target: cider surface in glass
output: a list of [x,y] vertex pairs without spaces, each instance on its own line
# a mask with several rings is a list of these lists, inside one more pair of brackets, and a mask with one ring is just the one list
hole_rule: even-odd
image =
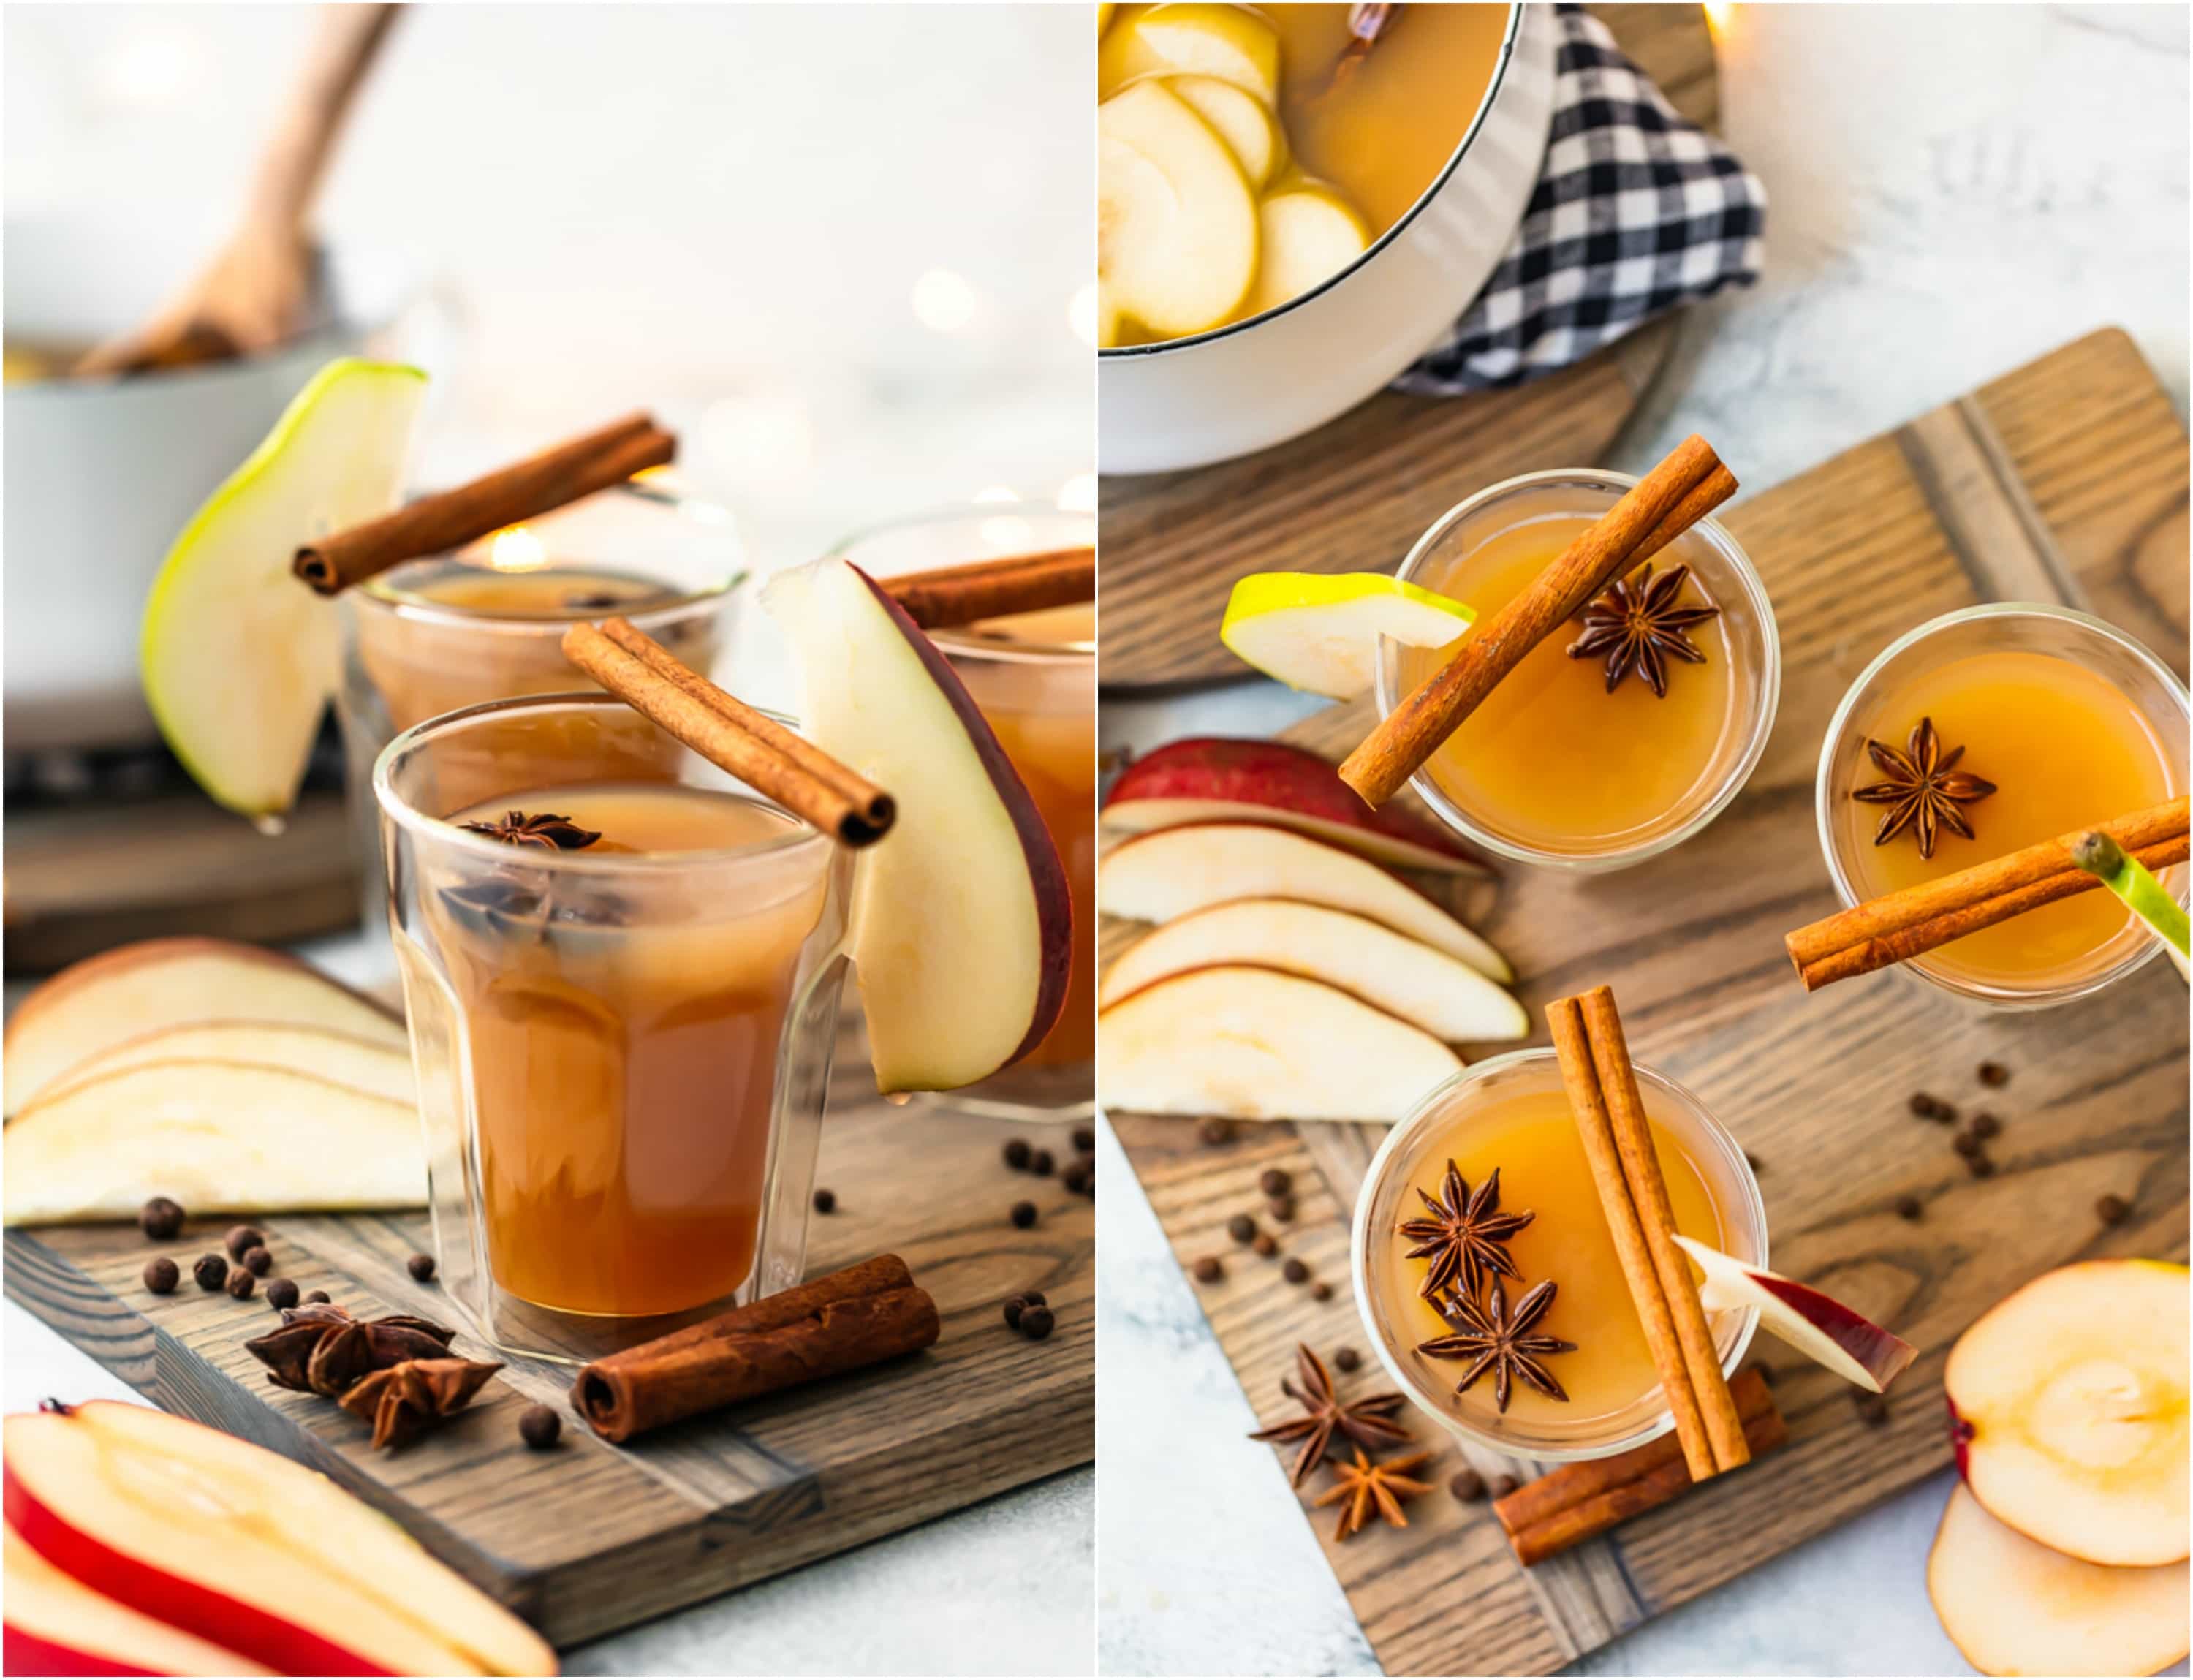
[[[1840,789],[1847,855],[1862,897],[1878,897],[1936,879],[2172,797],[2184,787],[2150,725],[2119,687],[2079,662],[2042,652],[2013,650],[1958,657],[1886,690],[1851,725],[1858,733],[1903,750],[1920,719],[1931,717],[1944,752],[1963,747],[1957,767],[1996,784],[1995,793],[1960,807],[1974,832],[1969,840],[1940,826],[1932,858],[1922,858],[1910,829],[1882,846],[1872,838],[1887,806],[1858,801]],[[2058,971],[2076,971],[2127,929],[2130,914],[2114,895],[2099,889],[2036,909],[1942,946],[1920,960],[1975,978],[2030,981]],[[1884,779],[1869,758],[1862,758],[1854,787]]]
[[[1520,1277],[1503,1280],[1511,1307],[1531,1287],[1548,1279],[1558,1285],[1555,1304],[1533,1330],[1577,1344],[1577,1351],[1546,1356],[1543,1363],[1571,1398],[1555,1402],[1520,1379],[1514,1380],[1505,1419],[1509,1424],[1581,1425],[1619,1413],[1658,1386],[1659,1378],[1624,1277],[1567,1099],[1558,1091],[1494,1096],[1457,1113],[1426,1143],[1404,1205],[1404,1218],[1423,1214],[1417,1188],[1438,1197],[1446,1162],[1451,1158],[1473,1190],[1497,1167],[1502,1212],[1531,1212],[1536,1218],[1505,1245]],[[1382,1237],[1389,1250],[1380,1281],[1401,1362],[1416,1368],[1428,1390],[1451,1394],[1468,1363],[1423,1358],[1411,1351],[1417,1344],[1452,1333],[1452,1326],[1418,1293],[1430,1261],[1406,1258],[1415,1243],[1390,1231]],[[1726,1247],[1722,1215],[1696,1162],[1655,1119],[1652,1130],[1678,1231],[1717,1247]],[[1501,1425],[1490,1373],[1452,1402],[1469,1422],[1495,1433]]]
[[[1549,851],[1609,850],[1661,826],[1691,798],[1715,768],[1723,740],[1739,725],[1743,698],[1723,619],[1715,616],[1688,632],[1704,663],[1669,659],[1666,695],[1657,697],[1634,669],[1609,693],[1604,659],[1567,657],[1581,626],[1560,625],[1525,657],[1427,761],[1426,773],[1472,820],[1514,842]],[[1427,567],[1415,581],[1474,607],[1479,625],[1526,588],[1593,520],[1586,515],[1560,514],[1532,519],[1496,533],[1453,562]],[[1431,676],[1442,663],[1439,651],[1409,649],[1400,662],[1400,688],[1409,692]],[[1693,570],[1681,598],[1686,606],[1715,605]],[[1680,541],[1655,561],[1655,572],[1683,562]]]
[[[806,943],[823,912],[830,846],[818,843],[801,867],[771,872],[748,899],[720,886],[682,889],[675,869],[640,892],[592,889],[574,872],[556,876],[545,907],[522,902],[501,909],[479,892],[430,902],[470,1070],[489,1264],[501,1288],[535,1304],[576,1314],[639,1316],[681,1310],[727,1297],[751,1272],[764,1201],[779,1048]],[[448,820],[497,822],[509,808],[561,815],[603,835],[584,855],[702,852],[753,847],[798,834],[792,818],[737,795],[671,784],[585,784],[507,795]],[[512,880],[524,883],[527,851],[512,846]]]

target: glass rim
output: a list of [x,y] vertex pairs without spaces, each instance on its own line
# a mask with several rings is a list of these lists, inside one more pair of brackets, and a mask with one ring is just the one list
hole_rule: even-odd
[[[616,696],[599,691],[581,691],[490,700],[432,717],[396,735],[375,758],[370,782],[381,815],[416,837],[431,839],[485,862],[573,871],[583,874],[704,869],[785,854],[810,843],[830,846],[833,839],[757,789],[754,794],[797,825],[786,834],[725,848],[591,855],[583,851],[521,851],[421,810],[398,792],[393,784],[400,760],[435,737],[500,716],[529,712],[618,710],[661,730]],[[796,731],[797,719],[763,708],[754,708],[774,721]]]
[[[1442,1104],[1456,1092],[1496,1073],[1529,1064],[1553,1064],[1558,1080],[1558,1053],[1551,1046],[1524,1046],[1472,1063],[1423,1093],[1407,1115],[1390,1127],[1366,1170],[1349,1224],[1349,1272],[1358,1317],[1383,1367],[1412,1402],[1450,1431],[1505,1456],[1556,1462],[1581,1462],[1610,1457],[1645,1444],[1673,1430],[1675,1419],[1663,1392],[1661,1408],[1633,1431],[1607,1442],[1581,1446],[1503,1439],[1466,1421],[1429,1394],[1394,1352],[1374,1322],[1366,1297],[1371,1269],[1369,1222],[1371,1207],[1406,1141],[1429,1124]],[[1686,1108],[1740,1190],[1741,1209],[1757,1234],[1757,1253],[1747,1264],[1762,1270],[1771,1264],[1770,1228],[1758,1180],[1740,1144],[1698,1095],[1680,1081],[1632,1058],[1632,1069],[1640,1083],[1655,1087]],[[1725,1374],[1733,1373],[1744,1358],[1759,1324],[1757,1309],[1745,1308],[1722,1363]]]
[[[1681,844],[1709,826],[1742,791],[1762,758],[1778,713],[1781,668],[1778,623],[1764,584],[1746,550],[1715,518],[1699,519],[1685,534],[1700,536],[1727,565],[1762,633],[1765,657],[1756,685],[1759,697],[1744,747],[1713,793],[1681,824],[1626,846],[1591,853],[1553,852],[1486,830],[1469,818],[1422,766],[1411,775],[1408,784],[1441,821],[1471,841],[1509,861],[1579,874],[1612,872],[1646,861]],[[1415,573],[1440,541],[1463,520],[1502,497],[1561,484],[1623,492],[1638,484],[1637,476],[1596,467],[1548,468],[1510,477],[1482,488],[1449,508],[1420,534],[1393,574],[1402,582],[1417,582]],[[1382,635],[1375,672],[1374,694],[1381,723],[1400,701],[1395,643]]]
[[[851,559],[850,551],[862,542],[895,532],[986,517],[1010,517],[1012,508],[1031,508],[1040,513],[1088,520],[1094,537],[1097,516],[1095,511],[1065,507],[1054,498],[1026,498],[1015,490],[1012,501],[974,502],[937,505],[863,525],[827,545],[825,555]],[[950,653],[1001,664],[1065,665],[1094,661],[1098,645],[1096,638],[1060,642],[1001,643],[974,638],[952,627],[925,632],[936,645]]]
[[[1844,691],[1823,737],[1815,775],[1816,829],[1832,886],[1843,909],[1864,903],[1847,871],[1831,813],[1840,806],[1829,787],[1835,747],[1847,733],[1860,697],[1893,660],[1935,634],[1977,621],[2024,617],[2052,621],[2097,634],[2125,652],[2156,678],[2193,727],[2193,697],[2172,669],[2139,639],[2096,615],[2062,603],[2018,601],[1977,602],[1933,617],[1898,634],[1865,665]],[[2053,986],[2032,989],[2009,989],[1925,966],[1925,955],[1893,966],[1900,972],[1964,998],[2008,1009],[2047,1007],[2089,995],[2135,972],[2160,953],[2161,941],[2148,937],[2137,942],[2120,960],[2098,971]],[[2177,897],[2184,903],[2193,886],[2182,886]]]

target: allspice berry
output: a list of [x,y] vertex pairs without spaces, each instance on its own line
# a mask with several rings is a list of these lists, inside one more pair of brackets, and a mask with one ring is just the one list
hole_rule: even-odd
[[560,1436],[561,1426],[560,1414],[546,1405],[535,1404],[527,1408],[521,1414],[518,1424],[519,1432],[527,1447],[534,1450],[545,1450],[555,1445]]
[[1028,1171],[1037,1176],[1049,1176],[1053,1173],[1056,1164],[1053,1155],[1050,1150],[1039,1149],[1032,1153],[1028,1164]]
[[1206,1255],[1195,1261],[1193,1269],[1193,1274],[1197,1282],[1207,1284],[1221,1282],[1225,1275],[1222,1263],[1216,1255]]
[[1272,1167],[1265,1170],[1260,1176],[1259,1187],[1267,1196],[1277,1196],[1285,1195],[1291,1188],[1291,1177],[1285,1170]]
[[1503,1499],[1515,1492],[1520,1484],[1516,1477],[1508,1473],[1493,1476],[1487,1483],[1487,1491],[1494,1499]]
[[1361,1362],[1361,1356],[1353,1346],[1343,1346],[1336,1350],[1332,1357],[1335,1367],[1344,1373],[1350,1373],[1358,1369]]
[[1277,1241],[1268,1232],[1257,1231],[1250,1245],[1253,1252],[1261,1257],[1270,1258],[1277,1253]]
[[1205,1144],[1216,1147],[1228,1144],[1234,1135],[1232,1123],[1225,1118],[1214,1116],[1205,1119],[1200,1128],[1200,1138]]
[[1480,1502],[1486,1496],[1487,1490],[1485,1480],[1475,1470],[1467,1468],[1456,1473],[1450,1480],[1450,1490],[1456,1499],[1467,1503]]
[[1096,1139],[1093,1127],[1087,1125],[1075,1127],[1072,1135],[1074,1148],[1079,1152],[1085,1155],[1093,1153]]
[[1031,1146],[1025,1139],[1016,1138],[1008,1140],[1002,1147],[1002,1157],[1005,1165],[1012,1170],[1022,1171],[1027,1168],[1032,1155]]
[[434,1256],[423,1253],[415,1253],[407,1259],[406,1267],[409,1274],[415,1281],[423,1283],[429,1282],[436,1276],[437,1264]]
[[142,1279],[146,1289],[156,1294],[168,1294],[176,1287],[180,1279],[180,1269],[173,1259],[165,1256],[158,1256],[148,1260],[143,1268]]
[[265,1245],[263,1234],[256,1228],[243,1224],[238,1224],[230,1229],[224,1237],[224,1246],[231,1260],[239,1259],[249,1248]]
[[193,1264],[193,1277],[202,1289],[209,1292],[221,1288],[226,1278],[229,1268],[227,1259],[218,1253],[209,1253],[201,1256]]
[[1013,1227],[1024,1230],[1031,1228],[1037,1223],[1038,1209],[1034,1202],[1023,1200],[1014,1203],[1010,1210],[1009,1217]]
[[264,1294],[269,1305],[278,1311],[295,1307],[299,1303],[300,1291],[294,1281],[284,1278],[276,1278],[268,1280]]
[[812,1206],[816,1213],[827,1215],[833,1213],[836,1207],[836,1199],[833,1191],[827,1188],[816,1188],[812,1194]]
[[167,1196],[155,1196],[146,1201],[140,1209],[138,1219],[141,1230],[147,1238],[157,1241],[168,1241],[178,1235],[185,1220],[185,1212],[180,1204]]
[[269,1250],[263,1246],[255,1246],[249,1248],[239,1257],[240,1264],[246,1270],[256,1276],[264,1276],[271,1270],[272,1258]]
[[1313,1299],[1320,1302],[1326,1302],[1332,1299],[1334,1292],[1332,1286],[1328,1282],[1321,1280],[1312,1284],[1309,1292]]
[[1252,1217],[1245,1213],[1239,1213],[1229,1218],[1227,1228],[1229,1235],[1235,1242],[1245,1243],[1251,1241],[1257,1234],[1257,1225]]
[[305,1293],[301,1299],[305,1304],[331,1304],[331,1295],[324,1289],[314,1289]]
[[257,1276],[250,1270],[240,1266],[229,1272],[226,1285],[226,1291],[237,1300],[247,1300],[254,1295],[257,1283]]
[[1054,1315],[1046,1305],[1029,1305],[1022,1312],[1018,1327],[1023,1335],[1033,1340],[1043,1340],[1051,1333],[1055,1323]]
[[1298,1284],[1307,1282],[1309,1276],[1309,1268],[1300,1258],[1290,1257],[1285,1262],[1282,1268],[1282,1276],[1289,1283]]

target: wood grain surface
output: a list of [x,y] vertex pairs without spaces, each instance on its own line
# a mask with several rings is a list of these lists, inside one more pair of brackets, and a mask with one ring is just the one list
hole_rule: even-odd
[[[1679,312],[1651,322],[1572,369],[1517,389],[1442,399],[1385,392],[1307,436],[1239,460],[1180,473],[1102,479],[1100,491],[1102,636],[1098,680],[1107,689],[1159,687],[1231,679],[1254,674],[1217,641],[1217,632],[1233,581],[1249,571],[1392,571],[1423,530],[1469,492],[1500,479],[1549,464],[1595,464],[1606,455],[1669,353],[1683,322]],[[1710,37],[1698,7],[1633,4],[1594,7],[1624,49],[1686,117],[1710,127],[1718,116],[1718,85]]]
[[[1435,1493],[1416,1501],[1406,1531],[1375,1531],[1335,1547],[1323,1512],[1315,1528],[1373,1647],[1389,1673],[1548,1673],[1630,1627],[1818,1534],[1950,1462],[1940,1382],[1949,1346],[1979,1313],[2041,1270],[2095,1255],[2185,1257],[2188,1242],[2187,989],[2161,960],[2100,996],[2038,1014],[1988,1013],[1894,972],[1804,995],[1781,949],[1782,933],[1836,908],[1814,832],[1812,779],[1825,722],[1864,663],[1900,631],[1978,599],[2064,599],[2122,624],[2184,673],[2187,634],[2188,440],[2163,392],[2124,335],[2098,332],[1725,513],[1772,593],[1786,668],[1769,750],[1744,793],[1703,835],[1625,873],[1580,880],[1519,870],[1469,909],[1514,963],[1535,1019],[1550,997],[1611,983],[1638,1058],[1687,1084],[1758,1159],[1777,1269],[1818,1283],[1920,1348],[1878,1427],[1862,1422],[1848,1386],[1761,1335],[1793,1438],[1789,1448],[1530,1572],[1516,1566],[1488,1509]],[[1182,1262],[1226,1253],[1228,1279],[1198,1293],[1260,1417],[1272,1422],[1293,1410],[1278,1388],[1298,1339],[1326,1350],[1366,1338],[1346,1289],[1348,1222],[1378,1129],[1351,1126],[1241,1126],[1228,1145],[1199,1144],[1194,1122],[1114,1115],[1112,1121]],[[1274,1165],[1294,1174],[1299,1210],[1281,1245],[1340,1289],[1325,1305],[1228,1243],[1225,1219],[1262,1206],[1256,1178]],[[1915,1121],[1905,1104],[1915,1091],[2001,1117],[1993,1178],[1969,1177],[1944,1128]],[[1370,725],[1361,703],[1324,711],[1290,736],[1337,759]],[[1487,1471],[1516,1466],[1440,1442],[1439,1482],[1469,1459]],[[2133,1201],[2128,1222],[2105,1228],[2093,1209],[2105,1193]],[[1974,1070],[1989,1059],[2013,1070],[2006,1089],[1983,1091]],[[1907,1194],[1924,1203],[1916,1224],[1893,1212]],[[1135,930],[1113,925],[1106,949],[1116,951]],[[1742,439],[1720,439],[1740,473]]]
[[[261,1296],[246,1303],[196,1288],[188,1262],[218,1242],[230,1220],[194,1221],[174,1243],[149,1243],[132,1225],[13,1230],[6,1236],[6,1293],[160,1406],[215,1425],[322,1471],[397,1518],[425,1545],[563,1646],[601,1635],[895,1532],[1093,1456],[1093,1204],[1058,1184],[1005,1167],[999,1146],[1016,1127],[930,1108],[892,1109],[874,1098],[864,1061],[840,1072],[816,1178],[836,1193],[839,1211],[810,1224],[810,1276],[885,1251],[901,1254],[941,1311],[942,1338],[925,1353],[680,1425],[618,1448],[593,1437],[569,1408],[570,1368],[513,1360],[457,1420],[397,1454],[374,1454],[366,1426],[324,1399],[272,1389],[243,1345],[279,1322]],[[278,1217],[255,1221],[268,1232],[276,1271],[361,1314],[405,1310],[461,1324],[437,1286],[414,1283],[403,1261],[429,1240],[424,1216]],[[1044,1290],[1057,1321],[1047,1341],[1025,1340],[1001,1321],[1001,1300],[1028,1287]],[[523,1448],[515,1420],[535,1401],[564,1413],[563,1443],[547,1454]],[[185,1275],[175,1295],[151,1296],[139,1274],[153,1253],[174,1253]],[[1065,1161],[1072,1154],[1062,1128],[1020,1128]],[[1034,1229],[1013,1229],[1006,1210],[1024,1197],[1041,1210]]]

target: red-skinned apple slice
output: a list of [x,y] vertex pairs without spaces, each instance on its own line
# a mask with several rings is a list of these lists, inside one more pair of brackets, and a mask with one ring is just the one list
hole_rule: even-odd
[[1700,1300],[1709,1311],[1756,1309],[1766,1327],[1795,1349],[1856,1385],[1880,1393],[1916,1357],[1916,1349],[1822,1292],[1772,1271],[1754,1268],[1692,1239],[1677,1234],[1675,1240],[1704,1272]]
[[2084,1562],[2038,1544],[1991,1516],[1964,1484],[1953,1488],[1929,1556],[1928,1593],[1945,1632],[1974,1668],[1989,1675],[2153,1675],[2188,1655],[2189,1566],[2186,1562],[2115,1568]]
[[1118,776],[1105,800],[1101,820],[1117,832],[1144,833],[1193,823],[1245,820],[1290,827],[1389,865],[1446,873],[1497,874],[1492,860],[1435,824],[1394,803],[1372,810],[1341,781],[1332,763],[1301,748],[1273,740],[1192,737],[1168,743],[1134,760]]
[[891,833],[860,853],[855,866],[850,940],[879,1088],[885,1092],[954,1089],[983,1079],[1032,1050],[1054,1023],[1063,1004],[1072,950],[1072,913],[1065,870],[1031,795],[951,665],[889,595],[851,564],[833,559],[782,571],[764,589],[764,604],[793,645],[803,679],[802,728],[816,743],[893,793],[899,811]]
[[86,1586],[57,1568],[22,1540],[10,1526],[0,1538],[4,1545],[4,1658],[0,1664],[12,1676],[259,1676],[272,1672],[232,1651],[164,1624]]
[[1992,1516],[2043,1545],[2095,1564],[2126,1568],[2175,1563],[2188,1557],[2188,1353],[2189,1273],[2184,1266],[2150,1260],[2117,1259],[2078,1263],[2041,1276],[1976,1321],[1953,1347],[1944,1373],[1961,1469],[1974,1496]]
[[1512,968],[1493,947],[1429,898],[1377,865],[1351,852],[1287,829],[1261,823],[1228,823],[1187,825],[1141,834],[1116,846],[1099,863],[1097,887],[1099,907],[1107,915],[1159,923],[1217,903],[1247,898],[1285,898],[1352,912],[1434,947],[1505,984],[1514,978]]
[[169,1626],[226,1646],[280,1672],[296,1674],[555,1674],[554,1654],[531,1630],[430,1556],[392,1522],[314,1472],[226,1434],[143,1406],[97,1402],[5,1419],[5,1517],[26,1543],[63,1573]]
[[1171,974],[1221,965],[1246,965],[1272,968],[1331,984],[1448,1042],[1478,1042],[1520,1039],[1530,1033],[1529,1016],[1512,995],[1469,964],[1358,915],[1278,899],[1244,899],[1208,907],[1163,923],[1125,951],[1105,973],[1099,989],[1099,1009]]
[[1103,1008],[1098,1018],[1097,1083],[1102,1102],[1109,1110],[1170,1115],[1214,1115],[1247,1120],[1397,1121],[1432,1087],[1461,1069],[1462,1059],[1432,1035],[1322,983],[1264,968],[1227,965],[1169,976]]

